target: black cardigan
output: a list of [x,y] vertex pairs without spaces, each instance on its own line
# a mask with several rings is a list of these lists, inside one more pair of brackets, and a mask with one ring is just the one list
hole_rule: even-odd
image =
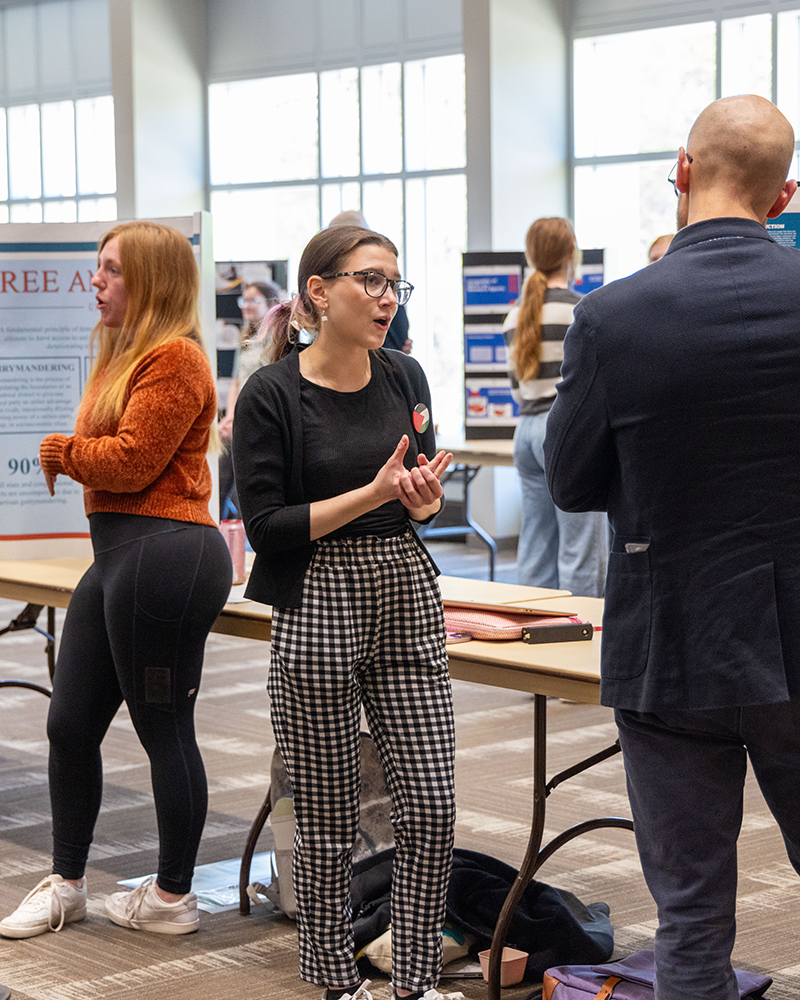
[[[280,361],[260,369],[250,376],[239,395],[235,409],[233,443],[234,468],[241,513],[249,540],[256,556],[245,593],[249,599],[282,607],[300,606],[304,576],[316,544],[310,541],[310,505],[303,487],[303,425],[300,398],[299,349],[294,349]],[[430,394],[426,378],[417,361],[399,352],[380,349],[375,353],[388,367],[387,377],[395,379],[411,410],[420,402],[431,408]],[[418,450],[430,459],[435,455],[435,437],[432,418],[424,433],[415,432]]]

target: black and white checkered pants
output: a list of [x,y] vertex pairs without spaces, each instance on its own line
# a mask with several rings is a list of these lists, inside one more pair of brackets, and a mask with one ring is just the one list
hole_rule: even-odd
[[410,991],[435,987],[442,965],[442,926],[451,864],[455,810],[454,771],[455,736],[440,592],[431,566],[410,533],[401,537],[325,540],[319,543],[306,575],[301,608],[273,610],[271,665],[268,684],[274,733],[294,789],[297,829],[293,868],[297,908],[301,978],[318,985],[345,988],[359,982],[353,951],[352,917],[349,894],[353,845],[358,826],[360,779],[360,712],[362,704],[384,768],[391,798],[396,847],[391,900],[393,983]]

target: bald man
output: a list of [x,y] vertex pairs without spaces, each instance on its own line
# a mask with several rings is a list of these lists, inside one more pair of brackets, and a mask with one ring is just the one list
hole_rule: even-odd
[[582,299],[566,338],[562,375],[544,446],[548,481],[555,503],[565,511],[607,510],[614,534],[607,581],[602,653],[601,701],[615,708],[642,868],[659,910],[655,944],[658,1000],[736,1000],[739,995],[730,961],[735,936],[736,856],[748,756],[796,871],[800,867],[800,252],[777,245],[765,230],[766,220],[783,212],[798,184],[785,180],[794,155],[793,129],[776,107],[758,96],[742,96],[716,101],[700,114],[679,154],[675,172],[678,232],[661,261]]

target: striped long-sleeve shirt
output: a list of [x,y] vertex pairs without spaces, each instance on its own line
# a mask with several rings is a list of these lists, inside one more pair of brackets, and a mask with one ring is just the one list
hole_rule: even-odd
[[[563,357],[563,343],[566,332],[572,322],[574,308],[580,299],[579,295],[567,289],[551,288],[546,291],[542,314],[540,366],[535,379],[519,382],[514,371],[510,371],[512,386],[520,407],[520,415],[525,416],[549,411],[556,395],[556,385],[560,379],[560,370]],[[510,347],[514,338],[519,310],[517,305],[508,315],[504,323],[503,331],[506,344]]]

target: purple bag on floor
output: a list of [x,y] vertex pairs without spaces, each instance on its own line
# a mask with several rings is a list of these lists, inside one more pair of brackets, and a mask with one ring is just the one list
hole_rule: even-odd
[[[545,971],[542,1000],[649,1000],[654,1000],[654,951],[639,951],[620,961],[599,965],[569,965],[551,968]],[[769,977],[740,970],[734,970],[739,988],[739,997],[745,1000],[768,1000],[763,996],[773,981]]]

